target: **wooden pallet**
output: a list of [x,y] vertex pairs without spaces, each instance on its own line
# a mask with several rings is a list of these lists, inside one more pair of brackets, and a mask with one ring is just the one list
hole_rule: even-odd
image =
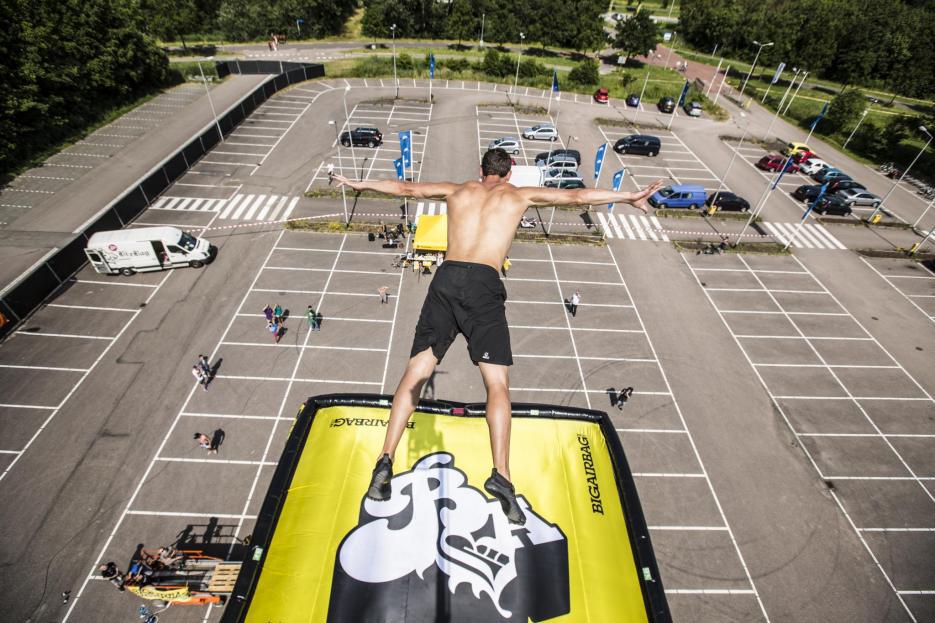
[[241,568],[242,563],[238,562],[234,563],[222,562],[216,565],[206,590],[210,593],[228,593],[232,592]]

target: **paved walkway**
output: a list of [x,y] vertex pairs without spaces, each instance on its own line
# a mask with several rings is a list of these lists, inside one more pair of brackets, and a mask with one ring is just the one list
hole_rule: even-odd
[[[212,118],[204,88],[200,85],[184,84],[129,112],[73,146],[49,158],[46,162],[16,178],[0,193],[0,290],[9,285],[49,251],[70,241],[76,229],[208,124]],[[268,77],[264,75],[233,75],[212,89],[213,103],[220,114]]]

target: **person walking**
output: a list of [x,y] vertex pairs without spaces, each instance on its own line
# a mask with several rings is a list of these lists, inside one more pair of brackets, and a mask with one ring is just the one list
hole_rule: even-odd
[[511,263],[509,257],[510,256],[506,256],[503,263],[501,270],[502,275],[506,280],[508,271],[511,267]]
[[512,157],[500,148],[487,151],[482,158],[479,181],[426,183],[392,180],[351,181],[338,174],[332,179],[356,191],[371,190],[395,196],[447,201],[448,247],[445,260],[434,275],[422,307],[408,361],[393,398],[384,443],[373,470],[366,496],[374,501],[388,501],[393,493],[393,457],[426,382],[430,379],[459,332],[465,335],[471,360],[478,368],[487,393],[486,412],[493,467],[483,489],[497,499],[508,522],[523,525],[527,518],[519,503],[509,470],[511,421],[509,369],[513,362],[505,306],[507,293],[499,274],[522,216],[529,207],[595,204],[625,202],[646,213],[645,200],[663,186],[661,179],[634,193],[593,189],[558,189],[538,187],[517,187],[510,184]]
[[620,391],[617,397],[616,404],[618,410],[622,410],[625,405],[629,399],[633,392],[633,387],[626,387]]
[[206,392],[208,390],[207,381],[207,377],[199,365],[195,364],[192,369],[192,373],[198,382],[203,388]]
[[319,320],[317,313],[310,304],[307,308],[307,312],[306,314],[309,327],[311,331],[320,331],[320,327]]
[[268,329],[273,337],[275,343],[279,343],[281,336],[281,326],[273,320],[268,323]]
[[575,317],[581,299],[580,296],[580,290],[576,290],[570,298],[569,301],[569,311],[572,316]]
[[272,307],[267,303],[264,309],[263,308],[263,313],[268,323],[273,321],[274,316],[274,311]]
[[212,369],[209,358],[204,354],[199,355],[198,366],[200,367],[208,381],[210,381],[212,376]]
[[215,448],[210,437],[204,433],[196,432],[194,435],[194,440],[198,443],[199,447],[207,451],[208,454],[217,454],[217,448]]
[[388,292],[389,288],[386,286],[382,286],[378,288],[378,292],[380,296],[380,300],[381,304],[388,304]]
[[283,324],[283,313],[284,315],[283,309],[280,304],[277,304],[273,310],[273,319],[274,323],[279,324]]

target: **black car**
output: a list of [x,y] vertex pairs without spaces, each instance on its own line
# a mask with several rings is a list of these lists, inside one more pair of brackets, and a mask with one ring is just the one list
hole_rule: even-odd
[[866,190],[865,186],[851,179],[839,179],[830,183],[827,190],[828,193],[837,193],[844,190],[853,189]]
[[734,193],[722,191],[711,195],[706,199],[705,204],[709,207],[716,206],[718,210],[736,211],[745,212],[749,211],[750,205],[747,200]]
[[655,156],[659,153],[661,145],[660,139],[654,136],[646,135],[630,135],[620,139],[615,143],[613,148],[617,153],[636,154],[642,155]]
[[369,127],[358,127],[349,132],[345,131],[340,136],[340,141],[342,145],[346,147],[351,146],[352,140],[354,146],[364,146],[372,148],[382,144],[382,134],[377,128]]
[[850,204],[840,197],[836,195],[824,196],[813,209],[820,214],[828,214],[844,216],[850,215],[852,211]]
[[822,185],[810,185],[809,184],[798,186],[792,194],[798,200],[808,202],[815,200],[821,192]]
[[580,166],[581,160],[581,156],[579,151],[574,149],[557,149],[550,152],[543,152],[536,154],[535,161],[537,165],[545,164],[546,160],[550,158],[550,153],[552,158],[559,157],[573,158]]
[[545,187],[565,189],[578,189],[587,187],[581,179],[560,179],[554,179],[547,181],[544,185]]
[[670,97],[665,97],[660,99],[657,105],[660,111],[664,113],[671,113],[675,110],[676,104],[675,100]]

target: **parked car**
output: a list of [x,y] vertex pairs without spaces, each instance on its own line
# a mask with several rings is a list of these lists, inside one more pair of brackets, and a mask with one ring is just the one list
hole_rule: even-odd
[[800,151],[796,153],[792,156],[794,161],[798,164],[801,164],[810,159],[816,159],[818,158],[817,154],[811,151],[805,150],[807,151]]
[[703,108],[701,104],[696,101],[684,104],[684,109],[686,113],[690,116],[695,117],[701,117]]
[[826,195],[815,206],[814,211],[820,214],[830,214],[834,215],[847,216],[851,214],[852,210],[850,205],[840,197],[836,195]]
[[690,184],[679,184],[677,185],[667,186],[654,193],[649,199],[649,203],[653,206],[663,209],[668,208],[685,208],[696,209],[705,204],[706,198],[706,192],[702,186]]
[[343,132],[340,136],[340,141],[343,146],[347,147],[351,146],[352,141],[354,146],[365,146],[371,148],[378,146],[382,144],[382,134],[379,129],[371,127],[359,127],[349,131]]
[[543,124],[535,125],[522,131],[522,135],[524,139],[537,140],[546,140],[553,141],[558,138],[558,133],[553,124]]
[[705,200],[705,204],[709,207],[716,207],[717,210],[748,212],[750,208],[748,201],[736,194],[731,192],[720,191],[710,196]]
[[818,197],[821,192],[822,184],[805,184],[796,188],[792,193],[793,197],[800,201],[809,202],[813,201]]
[[807,175],[812,175],[822,170],[822,169],[831,167],[830,163],[817,158],[811,158],[800,164],[800,170]]
[[[763,155],[757,162],[755,166],[763,170],[770,171],[777,171],[783,168],[786,162],[786,157],[776,154]],[[788,166],[788,171],[793,173],[799,171],[799,165],[793,161]]]
[[578,189],[586,187],[582,179],[557,179],[544,182],[544,186],[552,188],[567,189]]
[[827,167],[815,173],[811,176],[816,182],[821,183],[833,181],[840,178],[844,178],[851,179],[848,175],[839,169],[832,167]]
[[572,169],[553,168],[555,169],[543,169],[543,178],[546,182],[558,180],[582,179],[577,170]]
[[629,107],[638,107],[640,103],[640,97],[635,94],[629,94],[626,99],[626,105]]
[[607,88],[601,87],[596,90],[593,95],[595,102],[605,104],[609,103],[609,93]]
[[562,157],[573,158],[580,166],[581,159],[581,155],[579,151],[574,149],[556,149],[549,152],[544,152],[538,153],[534,158],[536,165],[541,166],[546,165],[548,160]]
[[574,158],[567,156],[560,156],[558,157],[553,157],[543,168],[551,170],[557,169],[577,171],[579,164]]
[[626,154],[633,154],[655,156],[659,153],[661,145],[660,138],[649,135],[630,135],[620,139],[614,144],[613,148],[617,153]]
[[656,104],[659,110],[664,113],[671,113],[675,110],[676,104],[675,100],[670,97],[664,97]]
[[794,155],[797,153],[805,151],[812,151],[807,145],[803,143],[793,142],[789,142],[783,149],[781,153],[787,156]]
[[496,139],[489,142],[487,149],[490,150],[498,148],[504,149],[507,152],[515,155],[519,153],[520,149],[519,141],[515,138],[511,137],[501,137],[503,138]]
[[845,179],[841,178],[833,181],[829,184],[827,191],[829,193],[838,193],[841,191],[851,189],[859,189],[864,190],[866,187],[852,179]]
[[874,194],[864,189],[850,188],[852,189],[843,190],[833,195],[841,198],[851,206],[869,206],[875,208],[880,204],[881,198]]

